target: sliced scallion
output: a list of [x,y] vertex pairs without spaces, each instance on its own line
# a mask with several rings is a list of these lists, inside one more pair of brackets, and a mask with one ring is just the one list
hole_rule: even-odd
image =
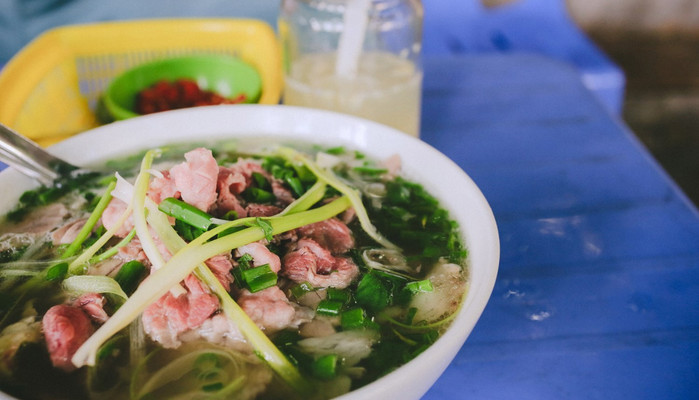
[[348,291],[331,287],[326,290],[326,298],[329,300],[336,301],[345,304],[350,300],[350,296]]
[[147,268],[140,262],[136,260],[132,260],[122,265],[114,278],[124,291],[128,294],[132,293],[137,287],[141,279],[147,271]]
[[342,312],[341,317],[341,325],[344,330],[347,330],[361,328],[365,326],[366,319],[366,315],[365,311],[361,308],[355,308]]
[[46,274],[45,279],[49,281],[55,281],[62,280],[65,276],[68,270],[69,263],[65,262],[61,262],[52,266],[46,270]]
[[207,230],[212,224],[210,215],[203,211],[185,202],[172,197],[164,199],[158,206],[158,209],[164,213],[198,229]]
[[242,279],[250,292],[254,293],[276,285],[277,281],[277,275],[273,272],[268,263],[260,266],[242,270],[240,274]]
[[318,304],[316,309],[316,313],[322,315],[335,316],[339,314],[343,306],[343,303],[338,301],[323,299]]
[[298,299],[302,297],[306,294],[311,292],[315,290],[312,285],[308,282],[303,282],[293,286],[290,290],[292,295],[297,299]]
[[431,281],[428,279],[418,281],[408,282],[405,287],[412,293],[427,292],[433,292],[433,287]]
[[318,357],[311,365],[311,370],[313,375],[318,378],[326,380],[332,379],[336,376],[339,358],[336,354],[329,354]]

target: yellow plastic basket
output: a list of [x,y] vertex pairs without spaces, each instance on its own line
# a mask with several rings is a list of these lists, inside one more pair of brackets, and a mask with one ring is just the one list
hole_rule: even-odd
[[31,42],[9,61],[0,74],[0,121],[44,146],[51,144],[100,124],[96,115],[99,98],[111,80],[120,73],[139,64],[162,58],[195,54],[225,54],[235,56],[254,66],[261,75],[263,87],[259,103],[274,104],[279,102],[282,86],[281,54],[273,29],[262,21],[247,19],[162,19],[154,20],[124,21],[60,27],[46,32]]

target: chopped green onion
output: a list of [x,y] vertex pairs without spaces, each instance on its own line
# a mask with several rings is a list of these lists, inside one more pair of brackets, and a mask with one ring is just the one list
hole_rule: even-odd
[[364,275],[357,286],[356,297],[357,303],[371,311],[380,311],[389,305],[391,301],[391,292],[387,286],[380,278],[371,272]]
[[332,300],[324,299],[319,302],[316,309],[316,313],[323,315],[335,316],[339,314],[343,306],[342,302]]
[[258,172],[253,172],[251,176],[257,188],[258,188],[266,190],[270,189],[270,185],[265,176]]
[[241,288],[247,288],[250,292],[254,293],[275,285],[277,282],[277,276],[271,269],[268,263],[255,267],[252,264],[253,260],[251,255],[246,253],[241,256],[238,260],[238,267],[233,269],[232,272],[235,280]]
[[242,279],[249,290],[253,293],[257,292],[270,287],[276,285],[277,281],[277,275],[273,272],[268,263],[260,266],[242,270],[241,275]]
[[28,246],[22,246],[20,247],[10,248],[0,251],[0,263],[5,263],[19,260],[26,250],[27,250]]
[[174,227],[175,231],[186,241],[189,242],[193,240],[198,237],[205,232],[205,230],[197,228],[176,218]]
[[183,201],[170,197],[165,199],[158,205],[158,209],[164,213],[198,229],[207,230],[212,224],[210,215],[203,211]]
[[297,196],[302,196],[305,191],[305,190],[302,183],[301,183],[300,179],[294,176],[286,176],[285,175],[284,180],[291,188]]
[[217,354],[212,352],[203,353],[196,358],[194,362],[194,367],[199,370],[209,370],[213,368],[219,368],[221,363]]
[[360,173],[368,175],[380,175],[388,172],[388,170],[384,168],[376,168],[365,166],[358,166],[360,167],[355,167],[352,169]]
[[405,317],[406,324],[411,325],[413,322],[414,318],[417,313],[418,309],[415,307],[410,307],[407,312],[406,319]]
[[215,392],[220,390],[224,387],[223,383],[219,382],[215,382],[215,383],[205,385],[201,387],[202,391],[207,392]]
[[364,327],[366,322],[366,315],[365,311],[361,308],[354,308],[349,310],[342,312],[341,317],[341,325],[344,330],[356,329]]
[[311,365],[311,371],[314,376],[321,379],[328,380],[333,378],[337,375],[338,357],[336,354],[329,354],[318,357]]
[[234,210],[230,210],[224,214],[223,219],[229,220],[233,220],[238,218],[238,213]]
[[405,287],[412,293],[427,292],[433,292],[433,287],[431,281],[428,279],[419,281],[415,281],[407,283]]
[[313,286],[308,282],[303,282],[293,286],[290,290],[292,295],[297,299],[301,298],[302,297],[306,294],[311,292],[315,290]]
[[38,198],[39,200],[39,195],[37,191],[35,190],[28,190],[30,191],[26,191],[20,196],[19,200],[21,204],[22,203],[28,205],[38,205],[39,203]]
[[60,280],[64,278],[68,270],[68,262],[61,262],[54,265],[47,269],[45,279],[49,281],[56,281]]
[[147,268],[140,262],[136,260],[132,260],[122,265],[114,278],[124,291],[126,293],[130,294],[136,289],[141,279],[147,271]]
[[245,189],[241,194],[246,201],[254,203],[269,203],[273,201],[276,197],[270,192],[266,190],[255,187],[250,187]]
[[244,253],[238,260],[239,267],[245,269],[250,268],[252,267],[253,259],[251,255],[247,253]]
[[350,295],[349,295],[348,291],[331,287],[326,290],[326,297],[328,300],[335,301],[342,303],[343,305],[347,303],[350,299]]
[[326,153],[334,155],[340,155],[345,153],[346,151],[344,147],[342,146],[339,146],[331,148],[325,150]]
[[38,194],[38,199],[40,204],[47,204],[52,202],[56,200],[64,194],[66,190],[58,187],[52,187]]

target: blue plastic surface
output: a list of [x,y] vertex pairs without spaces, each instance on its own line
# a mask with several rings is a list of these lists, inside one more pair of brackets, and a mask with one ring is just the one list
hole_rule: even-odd
[[501,266],[493,296],[470,338],[436,385],[426,394],[425,399],[697,399],[699,360],[699,213],[628,129],[611,115],[584,86],[572,66],[536,55],[428,56],[425,65],[422,138],[458,163],[477,182],[492,206],[501,234]]
[[623,106],[625,79],[623,71],[606,56],[576,25],[567,12],[565,0],[519,0],[494,8],[487,8],[478,0],[447,1],[439,0],[425,0],[425,38],[424,51],[428,54],[459,53],[504,53],[523,52],[540,54],[569,63],[577,68],[586,87],[595,93],[611,112],[620,114]]

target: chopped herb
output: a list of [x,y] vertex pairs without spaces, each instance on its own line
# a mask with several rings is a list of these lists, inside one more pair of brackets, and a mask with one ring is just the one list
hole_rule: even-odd
[[285,175],[284,180],[291,188],[294,192],[296,196],[302,196],[305,192],[306,189],[303,186],[299,178],[298,178],[294,176],[286,176]]
[[433,292],[433,287],[431,282],[428,278],[427,280],[415,281],[407,283],[405,287],[412,293],[429,292]]
[[202,391],[207,392],[213,392],[220,391],[224,387],[223,383],[219,382],[215,382],[215,383],[204,385],[202,387]]
[[407,181],[399,177],[386,183],[386,195],[380,207],[376,207],[369,201],[365,202],[365,206],[378,230],[409,252],[405,255],[416,263],[431,264],[441,257],[446,257],[449,262],[461,264],[466,256],[466,252],[462,245],[456,224],[450,219],[447,211],[439,207],[437,200],[424,190],[421,185]]
[[253,172],[251,176],[253,181],[253,184],[258,188],[265,190],[270,190],[271,186],[266,177],[262,174],[258,172]]
[[20,246],[22,247],[10,248],[0,251],[0,263],[4,263],[18,260],[22,256],[26,250],[28,246]]
[[325,315],[334,316],[339,314],[343,306],[342,302],[331,300],[325,299],[320,301],[316,308],[316,312],[321,315]]
[[198,229],[207,230],[212,224],[210,215],[203,211],[183,201],[170,197],[165,199],[158,205],[158,209],[164,213]]
[[339,302],[343,304],[347,304],[350,299],[350,295],[348,291],[331,287],[326,290],[326,299]]
[[293,286],[290,290],[292,295],[297,299],[298,299],[302,297],[306,294],[315,290],[312,285],[308,282],[303,282]]
[[342,312],[341,317],[341,327],[345,330],[355,329],[364,327],[367,321],[366,312],[361,308],[355,308]]
[[365,274],[357,286],[356,297],[357,303],[371,311],[379,311],[391,304],[391,290],[385,282],[372,272],[370,272]]
[[147,272],[147,268],[140,262],[136,260],[132,260],[122,265],[115,277],[115,279],[125,293],[129,295],[135,291],[139,283],[145,276]]
[[224,214],[223,219],[229,220],[233,220],[238,218],[238,214],[236,211],[232,210],[228,211]]
[[365,166],[360,166],[358,167],[354,167],[353,170],[362,174],[374,176],[377,176],[388,172],[388,170],[384,168],[377,168]]
[[241,194],[244,199],[249,202],[254,203],[270,203],[277,198],[270,192],[266,190],[255,187],[247,187]]
[[62,280],[65,276],[68,270],[68,266],[69,266],[67,262],[61,262],[52,266],[47,269],[45,279],[49,281],[57,281]]
[[254,268],[252,261],[253,261],[253,257],[246,253],[238,259],[238,267],[232,270],[235,282],[237,282],[239,287],[248,289],[250,292],[254,293],[275,285],[276,285],[278,277],[271,269],[269,264],[264,264]]
[[276,285],[277,281],[277,275],[273,272],[268,263],[260,266],[241,270],[241,277],[247,288],[253,293],[257,292]]
[[336,354],[329,354],[318,357],[311,365],[312,374],[316,377],[324,380],[328,380],[336,377],[339,358]]
[[326,153],[334,155],[340,155],[345,153],[346,151],[346,149],[342,146],[338,146],[336,147],[330,148],[325,150],[325,154]]
[[197,228],[179,219],[176,219],[174,227],[175,230],[184,240],[189,242],[195,239],[205,232],[205,230]]
[[246,226],[253,227],[258,227],[264,231],[265,239],[271,242],[273,239],[273,234],[272,236],[273,229],[272,225],[266,220],[260,217],[256,217],[254,222],[249,222]]
[[405,324],[407,325],[411,325],[413,322],[414,318],[417,313],[418,309],[414,307],[410,307],[412,308],[409,308],[407,314],[406,313]]
[[36,189],[25,191],[20,197],[18,206],[6,215],[10,222],[19,222],[32,210],[37,207],[48,204],[73,191],[77,191],[83,193],[95,187],[96,182],[101,175],[95,172],[88,172],[75,175],[69,174],[60,175],[58,179],[50,186],[41,186]]

